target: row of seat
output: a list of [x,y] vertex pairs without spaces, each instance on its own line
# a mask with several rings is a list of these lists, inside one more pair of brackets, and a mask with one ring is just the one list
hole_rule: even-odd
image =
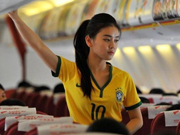
[[[50,96],[50,97],[46,95],[42,95],[39,93],[16,92],[11,96],[11,97],[19,99],[26,103],[29,107],[36,107],[37,109],[38,110],[57,117],[60,116],[69,116],[69,114],[66,103],[65,96],[64,94],[61,94],[60,93],[58,102],[55,104],[54,100],[55,96],[54,95]],[[160,113],[153,119],[149,119],[148,108],[146,107],[141,108],[141,110],[143,118],[143,127],[134,134],[135,135],[153,134],[159,130],[167,129],[175,132],[177,128],[177,126],[167,127],[165,125],[165,120],[164,113]],[[129,121],[129,117],[127,112],[125,111],[127,110],[122,110],[123,123],[125,124]],[[170,116],[169,118],[171,118]],[[179,131],[178,129],[177,131]]]
[[164,102],[172,104],[176,104],[180,102],[180,97],[172,95],[168,95],[156,94],[138,94],[140,98],[142,98],[147,99],[149,103],[159,104],[160,103]]
[[65,94],[64,93],[58,94],[54,95],[56,94],[50,95],[46,94],[42,94],[39,92],[29,92],[31,93],[24,91],[19,92],[15,90],[14,91],[13,93],[12,91],[10,95],[9,93],[9,98],[19,99],[20,100],[25,103],[28,107],[34,107],[39,111],[45,112],[47,114],[52,115],[56,117],[69,116],[69,112],[67,106],[65,98]]
[[[58,135],[72,133],[82,133],[86,134],[85,132],[88,126],[78,124],[74,123],[73,122],[72,118],[68,117],[54,117],[46,114],[42,112],[37,111],[37,114],[35,111],[33,114],[23,115],[20,116],[17,114],[13,116],[9,116],[9,114],[7,113],[5,118],[1,119],[0,120],[0,134],[3,135],[45,135],[43,132],[47,132],[46,135],[58,134]],[[22,108],[16,109],[18,108],[14,109],[9,110],[11,111],[16,111]],[[24,109],[32,109],[30,108],[23,108]],[[9,117],[9,121],[7,120]],[[6,126],[9,125],[8,127]],[[53,129],[52,127],[53,125]],[[53,134],[52,132],[53,130]]]
[[[6,117],[1,119],[0,120],[0,134],[3,135],[21,135],[23,132],[18,131],[17,127],[16,129],[12,128],[11,130],[11,127],[15,127],[13,125],[16,125],[14,124],[11,126],[8,127],[7,131],[5,131],[5,121]],[[36,114],[44,115],[48,115],[45,113],[40,111],[36,111]],[[17,125],[17,122],[16,124]]]
[[[0,112],[1,114],[5,112],[4,118],[0,119],[0,134],[3,135],[65,135],[63,134],[73,135],[77,134],[78,135],[115,135],[117,134],[105,133],[95,133],[89,132],[91,133],[86,132],[88,128],[88,126],[75,123],[74,123],[72,118],[70,117],[55,117],[51,115],[48,115],[42,112],[38,111],[37,112],[35,108],[29,108],[26,106],[1,106],[0,108]],[[33,110],[33,112],[27,111],[29,110]],[[15,113],[15,112],[19,112],[20,113]],[[25,112],[27,113],[25,115],[24,111]]]

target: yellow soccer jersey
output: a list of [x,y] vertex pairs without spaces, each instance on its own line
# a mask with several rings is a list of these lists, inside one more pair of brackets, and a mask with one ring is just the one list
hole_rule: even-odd
[[109,117],[117,120],[118,121],[122,121],[121,110],[123,105],[127,110],[129,110],[134,109],[140,106],[141,102],[137,94],[135,85],[134,85],[133,81],[129,75],[129,74],[113,66],[109,63],[111,67],[110,70],[110,77],[107,83],[101,88],[98,85],[95,79],[91,73],[91,78],[92,84],[94,88],[91,93],[91,100],[87,97],[83,96],[83,93],[80,86],[80,75],[77,67],[75,63],[68,60],[62,57],[58,57],[58,62],[57,66],[56,73],[52,73],[54,77],[59,77],[59,79],[63,82],[65,89],[65,91],[66,99],[70,114],[74,121],[75,122],[88,125],[90,124],[95,120],[105,117]]

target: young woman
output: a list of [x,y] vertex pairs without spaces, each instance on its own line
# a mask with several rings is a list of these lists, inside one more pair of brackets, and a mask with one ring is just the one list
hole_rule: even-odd
[[117,120],[118,121],[122,121],[121,110],[123,105],[127,109],[130,117],[130,122],[126,125],[131,134],[135,132],[142,126],[142,118],[139,106],[142,104],[137,94],[135,85],[129,74],[113,66],[106,61],[112,59],[116,51],[120,37],[121,31],[116,21],[113,17],[108,14],[103,13],[95,15],[91,20],[87,20],[82,23],[76,33],[74,39],[75,57],[76,63],[72,62],[62,57],[55,55],[49,48],[45,46],[43,42],[19,17],[16,10],[8,14],[14,22],[19,32],[24,39],[27,44],[32,47],[45,63],[52,71],[53,76],[58,77],[64,84],[67,103],[71,116],[75,122],[82,124],[91,124],[94,120],[99,119],[105,117],[109,117]]

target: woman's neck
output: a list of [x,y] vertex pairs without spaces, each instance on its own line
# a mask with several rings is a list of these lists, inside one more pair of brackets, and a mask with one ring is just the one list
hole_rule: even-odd
[[106,60],[102,60],[101,58],[101,60],[97,58],[91,57],[91,55],[89,55],[88,58],[87,63],[89,67],[89,68],[91,71],[91,72],[95,73],[107,71],[108,65],[107,67]]

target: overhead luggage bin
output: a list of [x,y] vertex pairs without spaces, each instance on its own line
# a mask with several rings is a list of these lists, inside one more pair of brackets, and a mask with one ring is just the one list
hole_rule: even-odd
[[65,32],[67,36],[73,36],[74,34],[77,30],[82,21],[82,15],[86,5],[88,1],[82,1],[78,3],[73,5],[68,14],[66,20],[65,28]]
[[131,26],[135,26],[144,24],[148,24],[154,22],[153,17],[153,5],[154,1],[152,0],[141,1],[141,0],[139,1],[132,0],[128,1],[128,3],[126,11],[126,15],[127,23]]
[[36,0],[14,0],[16,1],[8,0],[1,0],[0,3],[0,15],[10,12],[17,9],[22,6],[23,6],[31,2],[32,2]]

